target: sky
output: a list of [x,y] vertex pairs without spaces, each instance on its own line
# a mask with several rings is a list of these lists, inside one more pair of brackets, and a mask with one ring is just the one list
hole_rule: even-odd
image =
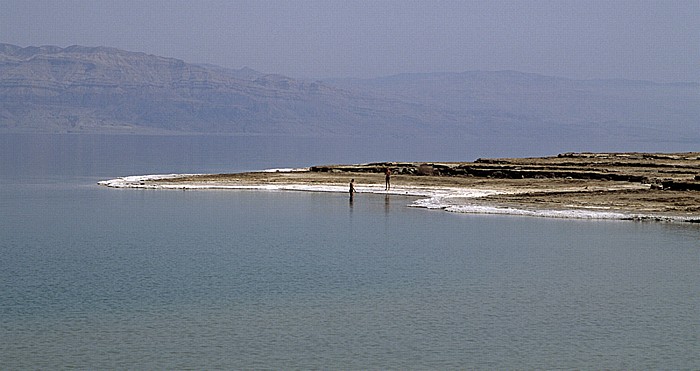
[[354,77],[369,78],[404,73],[413,73],[511,70],[580,79],[620,78],[661,82],[700,82],[700,0],[686,1],[661,0],[653,1],[578,0],[574,1],[444,1],[436,0],[414,1],[289,0],[285,1],[191,0],[0,0],[0,42],[23,46],[57,45],[64,48],[71,45],[106,46],[181,59],[191,63],[209,63],[231,68],[247,67],[266,73],[276,73],[298,78]]

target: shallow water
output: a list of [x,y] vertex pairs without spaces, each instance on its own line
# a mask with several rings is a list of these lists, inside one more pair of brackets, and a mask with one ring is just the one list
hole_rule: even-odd
[[[127,154],[138,148],[156,146],[163,138],[118,139],[112,150],[91,148],[95,142],[67,145],[45,138],[43,158],[3,160],[0,184],[0,298],[0,368],[169,368],[353,368],[559,368],[692,369],[700,367],[700,229],[696,225],[550,219],[491,215],[465,215],[405,207],[413,200],[402,197],[358,194],[351,204],[345,194],[242,191],[119,190],[95,186],[97,180],[122,175],[161,172],[211,172],[223,166],[228,155],[255,149],[230,149],[222,143],[212,150],[210,138],[200,143],[188,137],[193,165],[153,150],[152,157],[141,162]],[[238,168],[303,166],[285,157],[238,164]],[[112,166],[101,151],[117,159]]]

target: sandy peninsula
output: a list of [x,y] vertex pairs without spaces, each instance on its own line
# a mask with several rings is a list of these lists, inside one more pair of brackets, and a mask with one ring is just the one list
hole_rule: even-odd
[[[348,165],[326,165],[300,169],[280,169],[268,171],[226,174],[183,174],[134,176],[102,181],[100,185],[123,188],[164,189],[239,189],[347,192],[350,180],[355,179],[356,193],[376,193],[419,197],[410,206],[440,209],[455,212],[524,215],[551,217],[691,222],[700,222],[700,152],[687,153],[566,153],[551,157],[478,159],[472,162],[388,162]],[[385,191],[384,171],[387,167],[392,173],[390,191]]]

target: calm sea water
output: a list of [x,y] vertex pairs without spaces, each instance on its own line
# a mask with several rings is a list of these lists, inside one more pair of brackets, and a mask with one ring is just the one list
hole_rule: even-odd
[[422,142],[408,148],[403,144],[279,138],[64,136],[0,135],[0,369],[251,369],[329,368],[358,369],[541,368],[700,369],[700,229],[698,225],[570,220],[453,214],[406,207],[410,199],[360,194],[351,204],[345,194],[239,191],[163,191],[106,189],[95,185],[98,180],[125,175],[178,172],[217,172],[328,163],[427,158],[477,155]]

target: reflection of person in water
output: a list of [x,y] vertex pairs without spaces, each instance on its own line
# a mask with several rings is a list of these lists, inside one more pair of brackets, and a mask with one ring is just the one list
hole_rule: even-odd
[[385,171],[385,190],[389,190],[390,188],[390,184],[391,170],[388,168],[386,168]]

